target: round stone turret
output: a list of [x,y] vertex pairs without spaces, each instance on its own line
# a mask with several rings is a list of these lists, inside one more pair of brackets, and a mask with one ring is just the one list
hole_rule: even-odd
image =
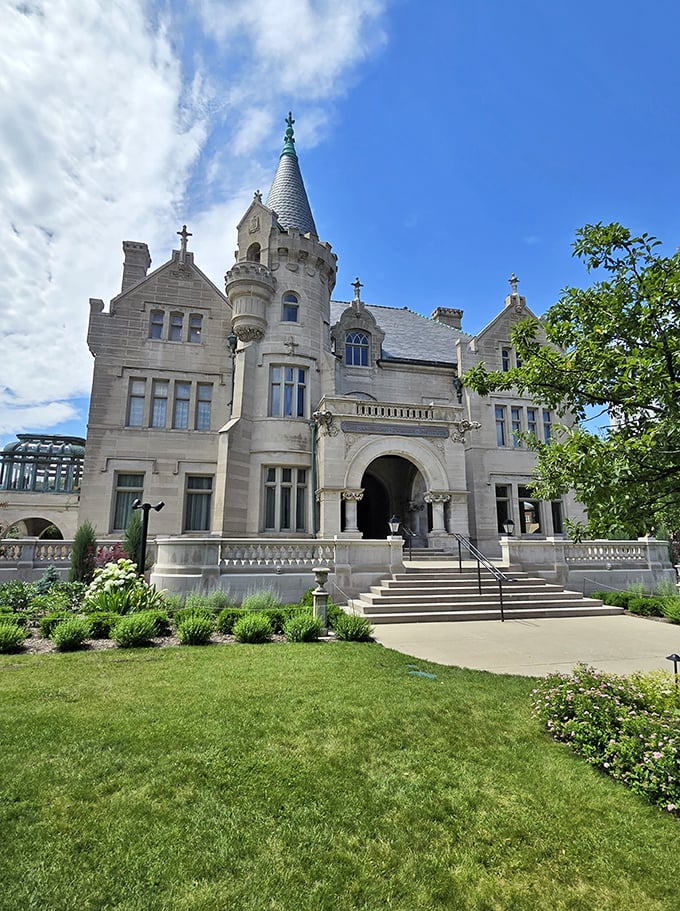
[[226,292],[232,307],[232,327],[235,335],[241,342],[259,341],[263,338],[267,327],[266,310],[271,301],[276,285],[276,281],[267,267],[260,263],[248,261],[242,261],[235,264],[227,273],[225,277]]

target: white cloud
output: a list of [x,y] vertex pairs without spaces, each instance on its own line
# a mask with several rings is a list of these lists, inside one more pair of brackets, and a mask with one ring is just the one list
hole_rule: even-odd
[[271,174],[257,159],[258,147],[266,154],[282,135],[282,109],[290,103],[300,110],[295,132],[308,146],[324,132],[328,116],[324,103],[343,92],[356,64],[384,39],[379,24],[384,3],[373,0],[287,0],[205,0],[173,10],[152,0],[15,0],[3,14],[3,42],[0,51],[0,242],[5,257],[0,282],[0,434],[52,428],[73,417],[75,399],[90,391],[92,361],[86,342],[89,297],[111,298],[120,288],[122,240],[147,240],[157,268],[176,244],[175,230],[187,221],[202,266],[218,285],[233,256],[235,227],[256,188],[266,191]]

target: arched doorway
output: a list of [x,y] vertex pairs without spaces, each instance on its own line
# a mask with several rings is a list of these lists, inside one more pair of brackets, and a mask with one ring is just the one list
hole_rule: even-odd
[[361,483],[364,493],[362,500],[357,505],[357,525],[364,538],[375,539],[386,538],[389,533],[388,521],[392,515],[398,516],[401,522],[414,533],[413,544],[421,546],[426,546],[428,529],[423,497],[426,487],[423,477],[417,466],[404,457],[395,455],[384,455],[374,460],[365,470]]

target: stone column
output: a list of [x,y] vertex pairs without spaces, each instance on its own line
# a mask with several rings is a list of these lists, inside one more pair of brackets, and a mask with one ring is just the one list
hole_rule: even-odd
[[450,494],[443,492],[430,491],[424,495],[425,502],[432,505],[432,519],[433,525],[431,533],[435,535],[447,534],[444,521],[444,504],[450,501]]
[[357,503],[362,500],[364,493],[364,489],[346,489],[342,491],[342,498],[345,502],[345,533],[355,536],[359,536],[359,530],[357,524]]

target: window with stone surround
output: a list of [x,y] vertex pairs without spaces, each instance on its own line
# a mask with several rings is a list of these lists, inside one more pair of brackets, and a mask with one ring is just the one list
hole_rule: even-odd
[[164,322],[165,315],[163,310],[152,310],[150,315],[149,334],[149,338],[156,339],[162,339],[163,336]]
[[307,469],[278,466],[265,467],[263,530],[269,532],[305,532],[307,524],[307,495],[308,473]]
[[285,322],[298,322],[299,316],[299,300],[297,295],[292,292],[288,292],[283,295],[282,302],[282,320]]
[[199,314],[191,314],[189,317],[188,342],[191,343],[200,343],[202,335],[202,327],[203,317]]
[[188,475],[186,479],[184,522],[184,532],[209,531],[211,524],[211,517],[213,482],[213,477],[206,475]]
[[114,507],[112,531],[122,531],[126,529],[132,512],[132,504],[135,499],[143,499],[144,473],[127,473],[119,472],[115,474]]
[[176,381],[174,385],[174,394],[173,421],[172,423],[173,429],[181,429],[186,430],[189,426],[189,411],[191,391],[191,383],[183,381]]
[[520,530],[522,534],[543,534],[541,518],[541,506],[540,501],[533,496],[529,488],[526,486],[519,485],[517,489],[518,495],[519,514],[520,522]]
[[211,407],[213,386],[209,383],[197,383],[196,404],[195,429],[201,431],[208,431],[211,427]]
[[305,416],[305,408],[307,371],[303,368],[291,367],[279,365],[270,367],[270,388],[269,417],[290,417],[301,418]]
[[183,327],[184,317],[182,313],[178,312],[172,312],[170,315],[168,338],[171,341],[182,341]]
[[367,333],[358,331],[348,332],[345,338],[345,363],[349,366],[358,366],[365,367],[369,365],[370,338]]
[[167,410],[169,390],[169,382],[166,380],[154,380],[152,386],[151,420],[150,423],[152,428],[165,428],[167,419]]
[[144,423],[145,397],[146,395],[146,379],[131,379],[129,386],[126,421],[126,425],[130,427],[142,427]]

